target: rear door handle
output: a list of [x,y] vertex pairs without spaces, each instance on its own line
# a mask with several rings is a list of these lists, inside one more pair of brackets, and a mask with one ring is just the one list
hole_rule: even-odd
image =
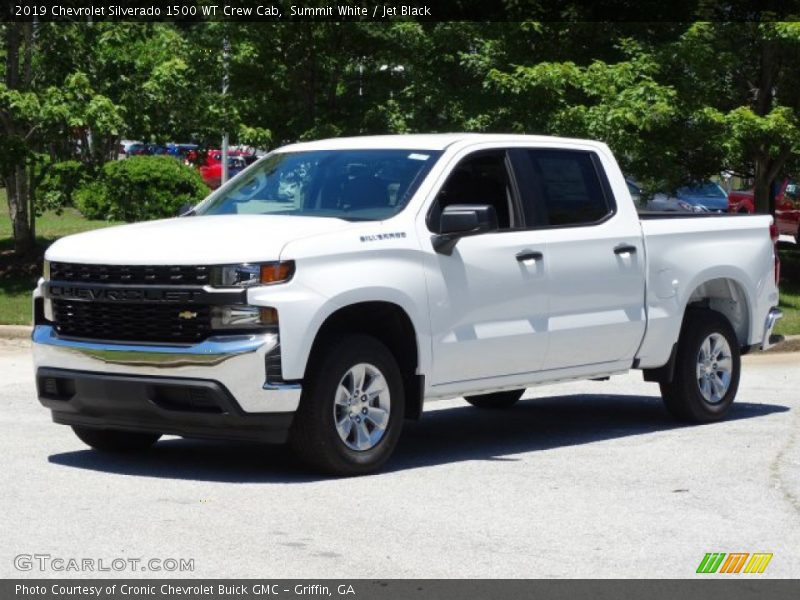
[[627,244],[622,244],[614,247],[614,252],[616,255],[627,254],[632,254],[637,252],[637,248],[635,246]]
[[542,252],[526,250],[523,250],[515,255],[517,261],[522,262],[532,260],[542,260],[543,256]]

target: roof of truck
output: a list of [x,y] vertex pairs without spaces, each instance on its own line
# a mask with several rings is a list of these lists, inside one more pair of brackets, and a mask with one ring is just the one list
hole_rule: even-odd
[[531,142],[564,144],[575,143],[600,145],[600,143],[587,140],[582,140],[549,136],[481,133],[439,133],[435,134],[420,134],[386,135],[333,138],[292,144],[282,147],[281,151],[335,150],[342,149],[398,149],[443,150],[456,142],[471,141],[476,143],[485,142]]

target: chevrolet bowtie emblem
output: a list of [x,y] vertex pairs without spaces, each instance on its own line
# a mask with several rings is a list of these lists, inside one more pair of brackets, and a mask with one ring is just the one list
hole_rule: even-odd
[[190,311],[186,310],[188,311],[183,311],[177,314],[179,318],[188,320],[189,319],[193,319],[197,317],[197,313],[195,312]]

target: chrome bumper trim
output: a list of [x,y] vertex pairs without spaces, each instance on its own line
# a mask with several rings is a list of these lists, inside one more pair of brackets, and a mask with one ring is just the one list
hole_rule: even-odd
[[783,317],[783,313],[777,308],[771,308],[767,316],[765,322],[761,345],[761,350],[766,350],[776,345],[769,342],[776,322]]
[[297,409],[301,391],[300,384],[273,385],[266,382],[265,356],[278,345],[278,334],[272,333],[210,337],[201,343],[185,346],[153,345],[103,342],[60,338],[51,325],[37,325],[32,333],[34,360],[37,368],[47,367],[116,374],[196,378],[218,381],[228,389],[245,412],[291,412]]

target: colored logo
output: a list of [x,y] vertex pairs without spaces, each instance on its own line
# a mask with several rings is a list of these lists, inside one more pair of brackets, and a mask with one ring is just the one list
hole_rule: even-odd
[[716,573],[735,574],[744,573],[748,574],[763,573],[774,555],[770,553],[706,553],[696,570],[697,573],[710,574]]
[[198,314],[197,312],[194,312],[186,310],[178,313],[178,317],[185,320],[192,319],[196,318]]

